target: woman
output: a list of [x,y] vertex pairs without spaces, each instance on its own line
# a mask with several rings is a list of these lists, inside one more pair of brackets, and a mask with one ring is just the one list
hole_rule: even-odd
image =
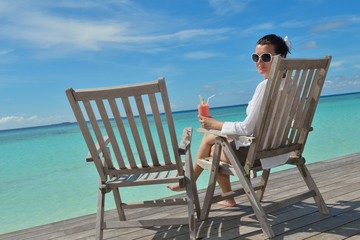
[[[199,121],[203,128],[210,129],[220,130],[223,135],[249,135],[253,134],[255,126],[259,113],[261,104],[270,70],[271,69],[272,59],[275,55],[279,55],[285,58],[290,51],[286,36],[285,40],[275,34],[271,34],[263,37],[256,42],[255,53],[252,54],[252,58],[260,75],[263,75],[264,80],[259,83],[251,100],[248,104],[246,111],[247,116],[243,122],[225,122],[217,121],[216,119],[202,116],[199,116]],[[211,134],[205,134],[199,147],[196,159],[205,158],[213,155],[215,140],[216,136]],[[231,145],[234,149],[242,165],[244,165],[249,147],[241,147],[241,143],[232,140]],[[231,190],[229,175],[218,173],[218,182],[223,193],[230,192]],[[218,202],[219,204],[230,207],[234,206],[236,204],[235,200],[232,198]],[[194,171],[195,179],[197,180],[203,170],[203,169],[194,162]],[[178,184],[168,186],[168,188],[174,191],[182,191]],[[222,153],[221,157],[221,161],[229,163],[228,161]]]

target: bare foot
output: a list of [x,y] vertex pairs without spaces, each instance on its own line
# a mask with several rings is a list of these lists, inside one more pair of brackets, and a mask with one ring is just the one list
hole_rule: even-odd
[[234,207],[236,204],[235,200],[232,198],[230,199],[228,199],[217,202],[218,204],[223,206],[230,207]]
[[167,185],[167,189],[168,188],[173,191],[185,191],[185,188],[182,188],[178,185],[180,184],[176,184],[172,185]]

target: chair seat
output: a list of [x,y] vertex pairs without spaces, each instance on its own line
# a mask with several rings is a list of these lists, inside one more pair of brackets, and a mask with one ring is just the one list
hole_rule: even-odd
[[117,187],[136,186],[152,184],[159,184],[176,183],[180,183],[181,186],[186,185],[184,184],[185,178],[185,176],[179,176],[173,171],[163,171],[161,172],[157,172],[137,174],[121,175],[115,176],[108,180],[105,184],[109,187]]
[[[225,174],[231,175],[234,176],[235,174],[233,166],[231,164],[220,161],[219,166],[219,172]],[[209,158],[200,159],[196,159],[196,163],[202,168],[208,170],[210,170],[212,166],[212,157],[207,157]],[[251,169],[252,178],[256,177],[256,172],[261,171],[262,169],[260,160],[255,160],[254,163],[253,167]]]

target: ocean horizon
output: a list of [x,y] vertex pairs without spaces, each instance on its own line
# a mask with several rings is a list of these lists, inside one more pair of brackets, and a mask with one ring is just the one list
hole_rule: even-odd
[[[93,164],[85,161],[88,150],[76,122],[64,122],[64,123],[13,129],[0,130],[0,143],[2,155],[0,157],[0,216],[0,234],[95,213],[97,202],[98,175]],[[342,156],[360,151],[360,129],[358,125],[360,121],[360,92],[321,96],[313,123],[314,131],[310,133],[304,153],[307,163],[312,163],[337,157]],[[192,143],[192,156],[195,157],[197,149],[203,135],[195,131],[199,126],[196,109],[175,111],[173,115],[178,138],[180,138],[183,127],[193,127],[194,131]],[[155,196],[159,198],[177,194],[160,185],[151,187],[140,187],[130,192],[126,190],[122,191],[124,201],[136,199],[145,200]],[[247,104],[211,107],[211,115],[222,121],[242,121],[245,117],[245,111]],[[206,188],[209,174],[205,172],[196,183],[199,189]],[[111,198],[106,203],[106,209],[111,209],[115,207]],[[278,171],[287,168],[289,166],[283,166],[276,169]]]
[[[77,124],[76,120],[75,122],[64,122],[49,124],[34,126],[25,127],[6,129],[0,129],[0,132],[4,131],[23,130],[27,129],[36,128],[51,127],[65,125]],[[326,95],[320,96],[320,100],[322,98],[334,97],[339,96],[353,95],[356,94],[360,94],[360,92],[348,92],[350,93],[345,93]],[[212,110],[220,109],[224,108],[239,107],[247,106],[249,104],[245,103],[244,103],[242,104],[229,105],[221,106],[211,107]],[[173,115],[174,114],[184,113],[197,111],[197,109],[186,109],[188,110],[184,110],[172,111]],[[127,117],[123,117],[124,120]]]

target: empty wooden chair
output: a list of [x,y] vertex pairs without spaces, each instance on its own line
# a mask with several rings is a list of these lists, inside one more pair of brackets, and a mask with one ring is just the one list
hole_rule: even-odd
[[[268,219],[267,214],[278,209],[312,197],[315,201],[321,213],[328,214],[328,209],[318,189],[305,164],[303,152],[309,132],[313,130],[311,125],[320,95],[330,63],[332,57],[327,57],[319,59],[286,59],[276,56],[273,61],[260,112],[260,116],[257,121],[253,136],[238,136],[249,143],[249,152],[244,166],[241,165],[229,143],[226,136],[222,136],[219,131],[200,129],[201,132],[206,132],[219,135],[217,136],[213,159],[200,159],[196,161],[202,168],[211,170],[209,184],[201,214],[201,219],[207,219],[212,203],[228,198],[246,194],[263,231],[269,237],[275,236]],[[263,198],[269,177],[271,168],[283,164],[291,164],[296,165],[309,190],[287,199],[266,205],[261,202]],[[242,187],[230,193],[213,196],[217,177],[218,171],[237,176]],[[262,174],[258,185],[252,183],[250,178],[251,172],[262,170]],[[223,164],[219,159],[222,150],[231,164]],[[256,164],[260,159],[267,167],[263,169]],[[285,162],[281,161],[285,156]]]
[[[115,87],[87,89],[67,89],[66,94],[82,133],[89,151],[88,161],[94,163],[100,179],[98,191],[98,201],[96,225],[96,239],[103,239],[103,229],[129,227],[138,227],[187,224],[189,228],[190,239],[195,239],[195,228],[194,207],[199,217],[200,213],[198,196],[193,176],[192,162],[190,149],[192,133],[192,128],[185,128],[179,144],[177,137],[164,78],[155,81],[138,84]],[[178,183],[186,189],[186,198],[172,198],[148,200],[133,203],[123,202],[119,190],[130,187],[170,183]],[[128,208],[139,208],[173,206],[184,205],[185,217],[170,216],[163,209],[164,219],[153,219],[128,220],[125,213]],[[113,193],[119,219],[118,221],[104,221],[104,209],[105,197],[109,192]]]

